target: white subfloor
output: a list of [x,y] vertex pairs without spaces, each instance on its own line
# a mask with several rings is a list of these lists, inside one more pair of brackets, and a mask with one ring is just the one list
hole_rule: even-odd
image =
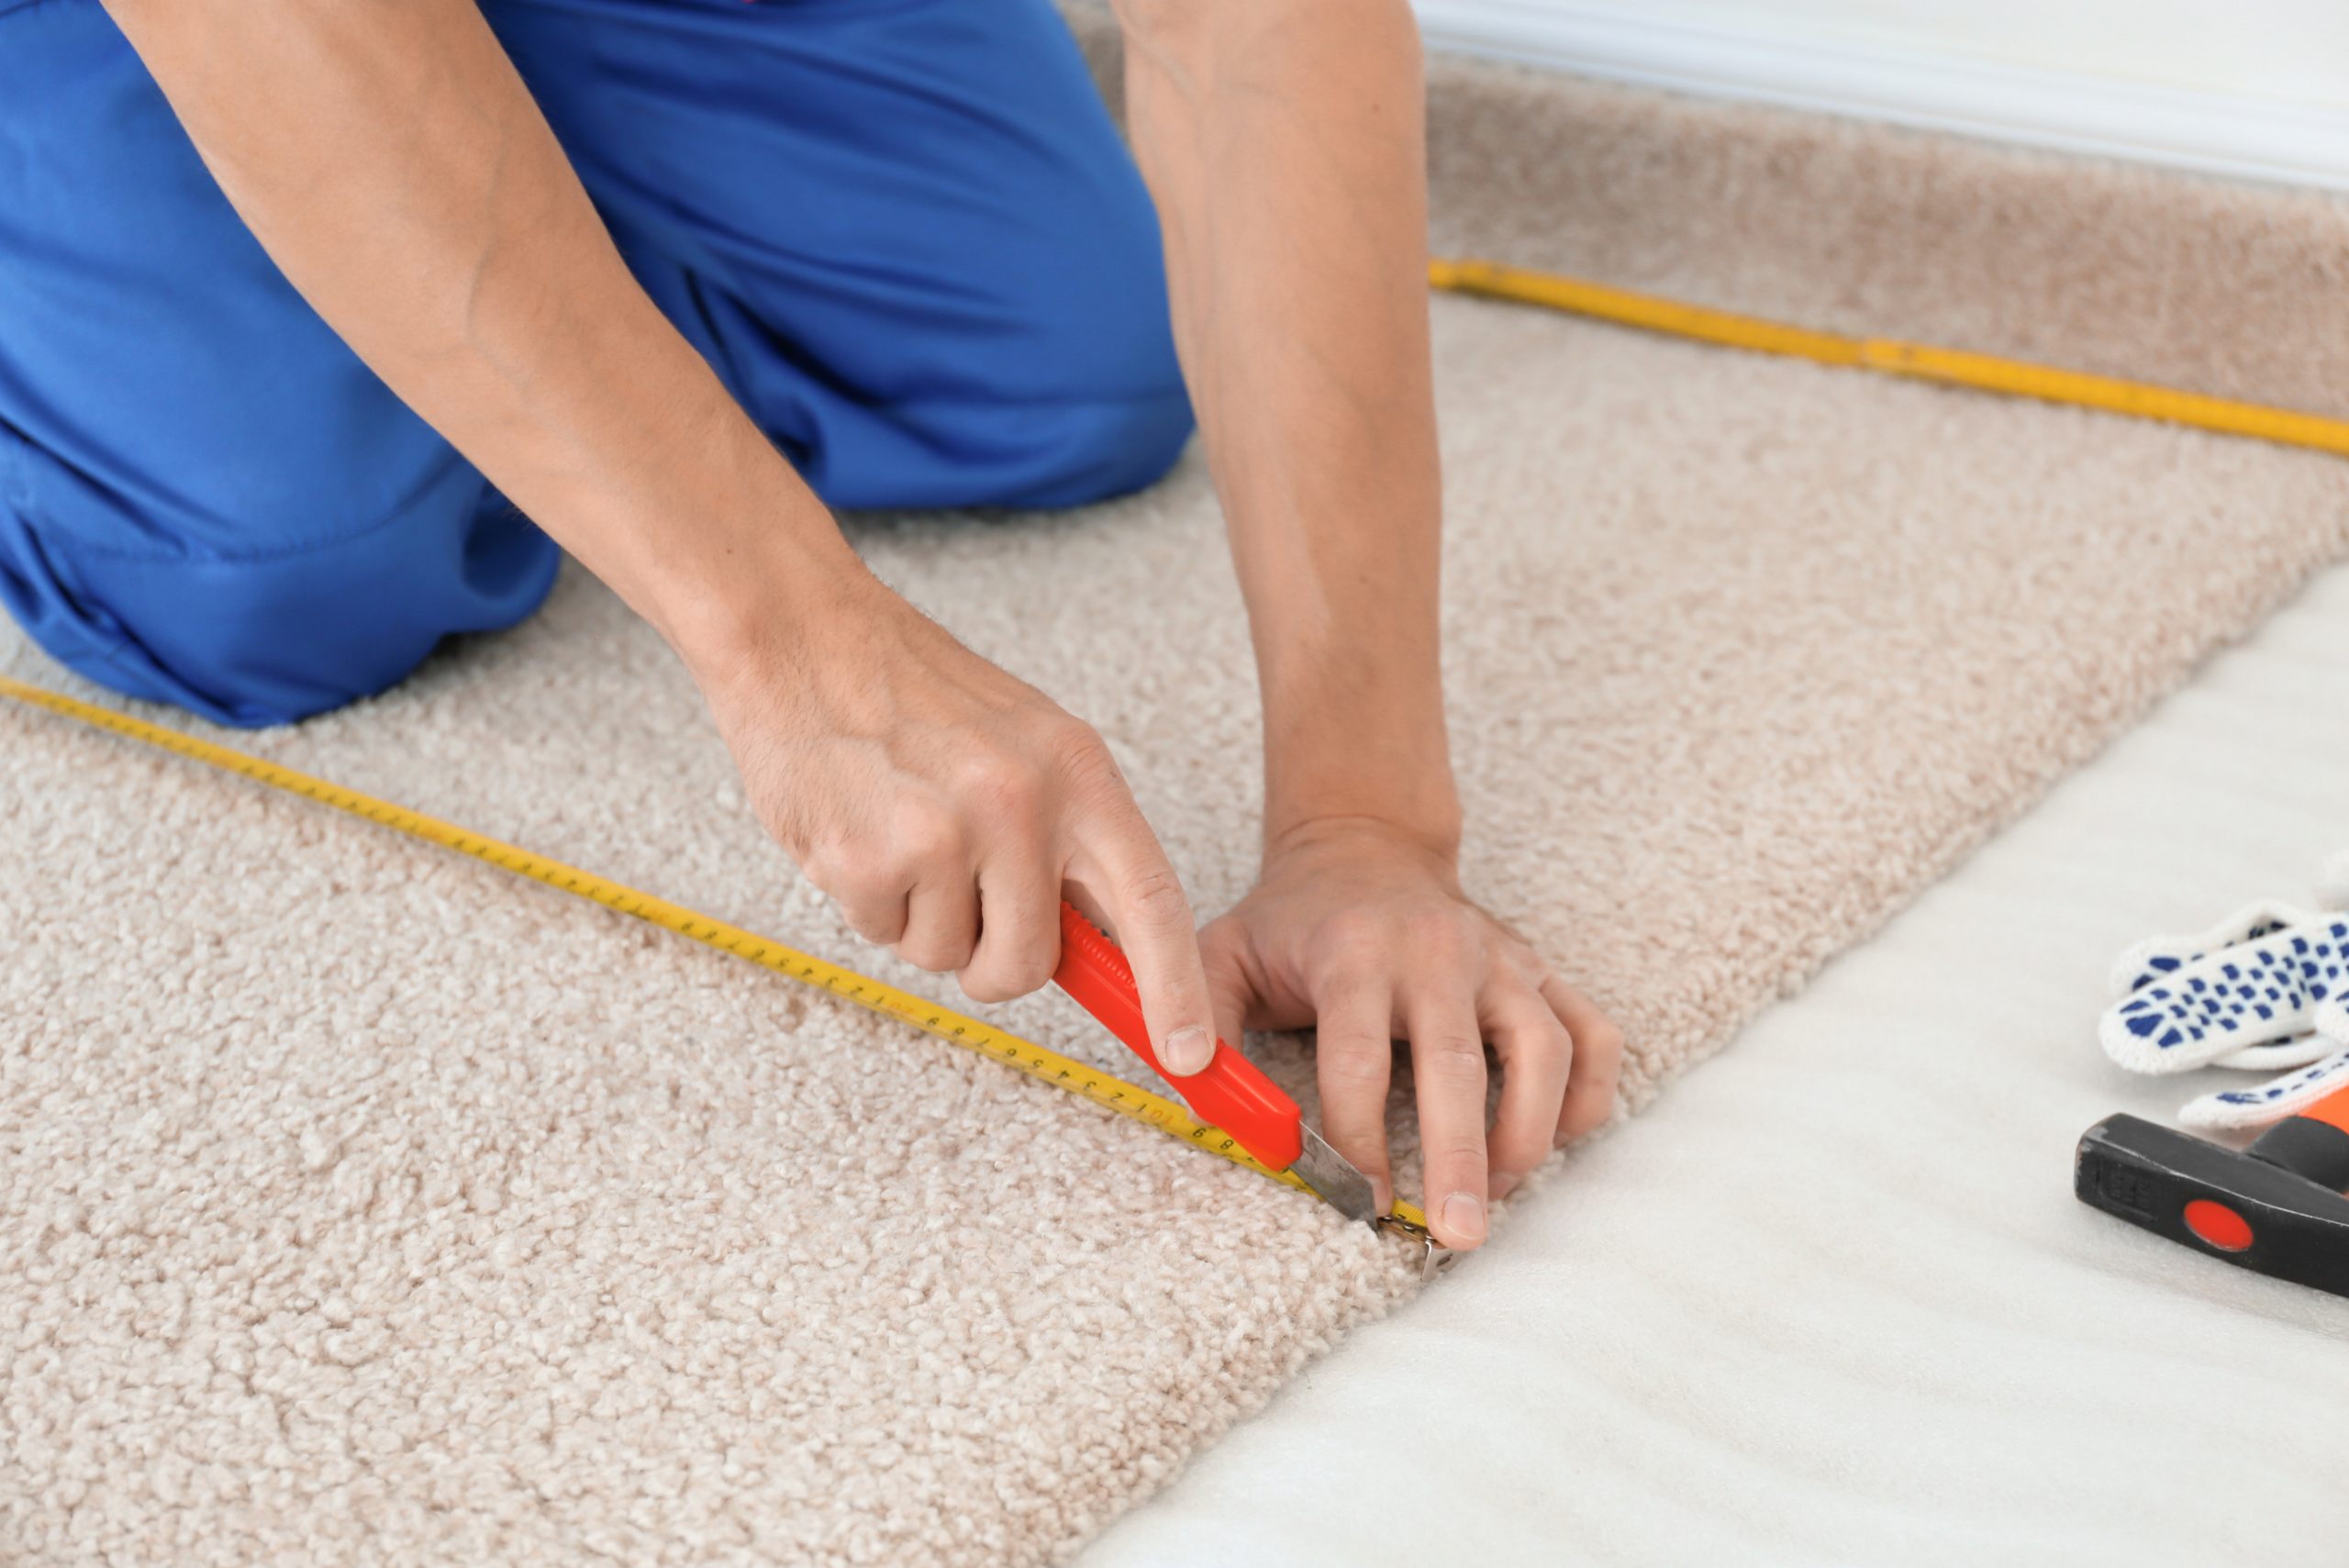
[[2197,930],[2254,896],[2307,900],[2317,862],[2349,839],[2349,568],[2333,572],[1894,922],[1628,1126],[1584,1150],[1486,1249],[1390,1319],[1358,1333],[1080,1557],[1084,1568],[1427,1564],[1842,1563],[2312,1564],[2339,1562],[2349,1530],[2349,1302],[2232,1269],[2083,1207],[2070,1195],[2070,1154],[2081,1130],[2114,1109],[2158,1118],[2230,1074],[2132,1081],[2103,1060],[2092,1030],[2114,954],[2150,932]]

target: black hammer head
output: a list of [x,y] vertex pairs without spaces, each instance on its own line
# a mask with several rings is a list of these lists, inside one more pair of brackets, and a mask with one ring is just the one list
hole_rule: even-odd
[[2323,1123],[2290,1117],[2243,1153],[2122,1113],[2106,1118],[2083,1135],[2076,1155],[2075,1189],[2079,1200],[2207,1254],[2245,1268],[2349,1296],[2349,1197],[2297,1170],[2349,1186],[2349,1136]]

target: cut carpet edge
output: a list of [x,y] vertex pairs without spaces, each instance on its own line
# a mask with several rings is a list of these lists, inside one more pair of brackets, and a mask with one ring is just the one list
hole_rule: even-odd
[[[1878,934],[1924,895],[2036,807],[2055,787],[2129,735],[2224,655],[2255,635],[2272,616],[2304,594],[2319,574],[2349,560],[2349,511],[2342,513],[2329,545],[2301,563],[2295,576],[2247,599],[2210,639],[2182,662],[2147,671],[2138,685],[2104,692],[2078,729],[2058,733],[2056,745],[1974,822],[1954,824],[1938,841],[1907,846],[1906,871],[1884,879],[1873,896],[1852,901],[1852,917],[1839,930],[1825,928],[1777,951],[1775,991],[1721,1017],[1679,1057],[1653,1077],[1628,1078],[1603,1133],[1645,1111],[1687,1073],[1725,1051],[1764,1015],[1806,990],[1837,960]],[[1545,1160],[1537,1175],[1496,1209],[1501,1214],[1567,1165],[1577,1145],[1569,1145]]]
[[[1053,1550],[1063,1558],[1083,1537],[1083,1533],[1097,1526],[1101,1520],[1163,1482],[1162,1477],[1142,1482],[1142,1491],[1107,1502],[1104,1506],[1108,1513],[1097,1510],[1078,1518],[1073,1515],[1066,1522],[1061,1546]],[[1248,1410],[1258,1408],[1277,1392],[1278,1380],[1272,1384],[1256,1389],[1240,1391],[1238,1396],[1227,1408],[1228,1418],[1210,1424],[1215,1431],[1226,1429],[1231,1420],[1239,1419]],[[2215,646],[2205,645],[2198,654],[2189,650],[2178,650],[2187,662],[2180,667],[2173,670],[2166,682],[2156,681],[2150,683],[2154,689],[2147,701],[2157,699],[2164,685],[2172,686],[2188,678],[2215,651]],[[2044,775],[2036,785],[2027,779],[2009,802],[2009,815],[2027,808],[2035,793],[2064,772],[2059,765],[2048,770],[2042,770]],[[1286,1375],[1293,1375],[1297,1367],[1307,1363],[1333,1340],[1318,1340],[1312,1344],[1293,1346],[1289,1359],[1283,1363],[1287,1369]],[[1787,962],[1790,964],[1800,964],[1803,969],[1803,978],[1807,978],[1841,949],[1822,941],[1814,946],[1832,947],[1832,951],[1819,955],[1814,962],[1801,965],[1802,955],[1798,947],[1787,949],[1796,955]],[[2289,581],[2280,583],[2271,579],[2267,586],[2267,596],[2278,602],[2306,577],[2303,571],[2293,575]],[[1670,1082],[1687,1067],[1713,1053],[1709,1051],[1690,1054],[1659,1080],[1659,1084]],[[1976,832],[1956,834],[1954,839],[1977,840],[1996,828],[1992,825],[1977,824]],[[2334,536],[2328,536],[2321,548],[2299,550],[2300,556],[2321,554],[2325,549],[2337,549],[2337,527]],[[2110,734],[2085,739],[2082,742],[2084,752],[2091,754],[2096,748],[2110,740]],[[2256,603],[2262,595],[2255,591],[2248,595],[2253,606],[2239,617],[2255,623],[2259,613]],[[2114,689],[2125,694],[2118,699],[2124,707],[2129,705],[2126,692],[2139,689],[2148,683],[2141,682],[2138,686],[2122,685]],[[2241,636],[2241,629],[2231,633],[2221,628],[2218,646],[2222,646],[2228,638]],[[2116,734],[2127,727],[2125,715],[2120,719],[2112,721],[2112,733]],[[1889,918],[1892,910],[1878,910],[1874,923]],[[1757,1012],[1768,1005],[1766,997],[1757,1002],[1750,1011]],[[2097,695],[2097,689],[2089,689],[2082,701],[2092,701]],[[1964,850],[1961,844],[1948,851],[1954,855],[1963,855]],[[1732,1030],[1717,1031],[1724,1043]],[[1933,396],[1953,396],[1956,395],[1934,393]]]

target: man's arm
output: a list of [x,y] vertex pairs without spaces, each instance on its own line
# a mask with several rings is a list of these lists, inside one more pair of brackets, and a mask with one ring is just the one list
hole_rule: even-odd
[[[1417,27],[1405,0],[1122,0],[1129,124],[1164,227],[1176,334],[1250,610],[1264,702],[1266,779],[1264,872],[1256,893],[1203,935],[1222,1031],[1317,1024],[1327,1135],[1359,1166],[1383,1182],[1391,1039],[1412,1041],[1431,1217],[1441,1239],[1457,1247],[1483,1240],[1487,1186],[1503,1193],[1563,1140],[1596,1126],[1611,1109],[1620,1040],[1612,1025],[1510,933],[1466,902],[1454,870],[1461,822],[1447,752],[1438,639],[1441,502],[1428,334],[1422,85]],[[1507,1067],[1502,1100],[1487,1150],[1484,1041],[1491,1040]]]
[[1064,883],[1113,925],[1131,954],[1155,1043],[1170,1068],[1206,1064],[1213,1017],[1189,909],[1177,880],[1097,736],[1042,695],[963,649],[866,573],[823,507],[629,274],[550,129],[472,0],[111,0],[110,7],[233,205],[296,289],[404,400],[672,641],[707,695],[765,825],[862,933],[931,970],[956,970],[974,998],[1001,1000],[1044,984],[1059,954],[1058,905]]

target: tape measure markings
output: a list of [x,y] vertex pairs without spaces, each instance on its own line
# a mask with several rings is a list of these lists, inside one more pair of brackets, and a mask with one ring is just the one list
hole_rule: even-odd
[[[1199,1122],[1172,1100],[985,1024],[772,940],[591,873],[274,763],[107,709],[0,676],[2,695],[327,806],[600,905],[751,962],[1012,1067],[1312,1196],[1312,1189],[1292,1173],[1271,1171],[1220,1129]],[[1397,1199],[1392,1210],[1408,1226],[1425,1229],[1422,1211]]]
[[[1270,1171],[1232,1139],[1162,1096],[880,983],[587,873],[230,749],[0,676],[2,695],[331,806],[687,937],[988,1056],[1309,1195],[1312,1189],[1290,1173]],[[1955,350],[1887,339],[1856,339],[1488,261],[1436,259],[1430,262],[1430,283],[1439,288],[1528,303],[1696,340],[2183,425],[2349,455],[2349,421]],[[1397,1199],[1393,1216],[1424,1236],[1425,1215]]]
[[1692,339],[1928,382],[2075,406],[2349,456],[2349,421],[1969,351],[1887,339],[1859,339],[1700,306],[1590,282],[1482,261],[1437,259],[1430,262],[1430,283],[1438,288],[1527,303]]

